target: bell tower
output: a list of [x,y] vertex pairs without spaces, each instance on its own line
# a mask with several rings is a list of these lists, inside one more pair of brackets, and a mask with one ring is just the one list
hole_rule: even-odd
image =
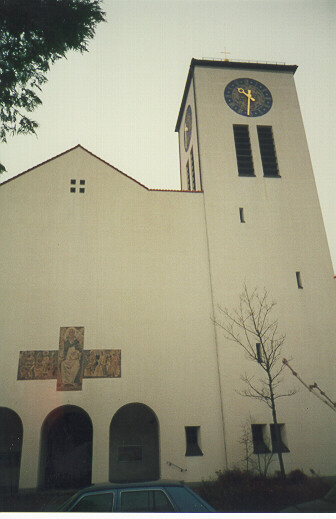
[[[308,376],[317,377],[320,372],[327,387],[333,388],[333,375],[329,366],[334,365],[335,356],[331,348],[336,332],[334,315],[336,299],[332,265],[294,80],[296,65],[270,64],[192,59],[176,125],[179,138],[181,189],[187,191],[202,191],[214,318],[220,320],[218,305],[230,310],[237,307],[244,284],[251,289],[266,289],[277,305],[279,327],[287,338],[286,343],[288,354]],[[258,402],[243,398],[232,391],[241,389],[240,376],[250,367],[231,343],[216,329],[217,350],[222,391],[226,441],[229,462],[238,458],[237,432],[246,417],[252,416],[257,424],[268,424],[269,416]],[[286,407],[285,399],[279,401],[279,413],[290,440],[289,450],[297,453],[318,442],[324,426],[316,425],[320,409],[310,423],[310,438],[306,446],[301,443],[297,409],[304,409],[306,394],[294,398],[299,406]]]

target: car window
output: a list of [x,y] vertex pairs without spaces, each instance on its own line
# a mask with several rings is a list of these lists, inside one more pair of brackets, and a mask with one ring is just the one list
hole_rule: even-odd
[[159,490],[155,490],[153,491],[154,503],[154,509],[153,511],[158,513],[165,512],[169,512],[174,511],[174,508],[169,500],[167,496],[163,491]]
[[174,511],[173,507],[165,493],[161,490],[134,490],[130,491],[125,491],[121,492],[120,507],[120,512],[169,512]]
[[212,511],[210,507],[208,508],[205,503],[203,504],[202,500],[192,491],[185,487],[169,487],[169,492],[172,496],[175,503],[178,507],[179,511],[184,512],[194,513],[201,512],[207,512]]
[[105,493],[89,494],[84,496],[71,508],[71,512],[111,512],[113,506],[114,496],[112,492],[103,492]]

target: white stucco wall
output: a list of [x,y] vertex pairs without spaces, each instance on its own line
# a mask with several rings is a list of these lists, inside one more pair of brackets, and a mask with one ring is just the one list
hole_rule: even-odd
[[[286,72],[204,67],[195,67],[193,80],[196,104],[197,131],[207,226],[214,308],[219,304],[232,310],[238,305],[244,282],[252,289],[266,287],[272,299],[277,301],[275,317],[279,319],[279,330],[287,335],[283,351],[305,380],[311,383],[317,380],[330,395],[334,394],[335,352],[335,282],[299,106],[292,73]],[[336,460],[334,452],[336,425],[332,410],[323,404],[301,386],[288,371],[285,375],[284,389],[293,387],[301,390],[294,397],[278,401],[278,418],[280,423],[285,423],[290,453],[284,455],[286,469],[302,468],[309,473],[310,467],[323,474],[335,474]],[[243,390],[240,378],[245,372],[258,376],[258,367],[249,364],[238,346],[224,339],[223,334],[217,329],[217,337],[223,393],[227,450],[230,465],[235,466],[243,457],[242,446],[238,444],[244,422],[271,424],[271,411],[260,402],[239,396],[235,390]],[[251,77],[266,85],[273,95],[273,106],[265,116],[253,118],[240,116],[230,109],[224,101],[224,89],[231,79]],[[248,124],[255,172],[255,178],[238,177],[232,124]],[[256,127],[260,124],[272,126],[279,168],[280,178],[265,178],[263,174]],[[303,290],[297,289],[296,270],[302,272]],[[243,208],[246,223],[240,223],[239,208]],[[186,157],[181,153],[181,166]]]
[[[181,478],[181,472],[166,463],[171,462],[187,470],[182,476],[187,480],[200,480],[222,467],[224,462],[222,429],[213,326],[210,320],[211,304],[202,194],[150,191],[80,148],[76,148],[1,186],[0,193],[1,242],[6,244],[1,255],[0,280],[1,296],[0,307],[2,361],[1,365],[2,405],[11,408],[21,417],[24,429],[21,480],[21,488],[37,485],[40,432],[44,419],[56,407],[66,404],[78,405],[88,413],[93,423],[93,481],[108,480],[108,438],[111,419],[120,406],[133,402],[147,404],[160,421],[161,477]],[[17,381],[18,356],[21,350],[57,350],[60,326],[85,326],[84,349],[121,349],[121,379],[84,379],[82,391],[56,391],[56,380]],[[193,459],[185,457],[185,429],[189,425],[200,426],[203,456]],[[85,179],[85,194],[70,193],[70,181]]]

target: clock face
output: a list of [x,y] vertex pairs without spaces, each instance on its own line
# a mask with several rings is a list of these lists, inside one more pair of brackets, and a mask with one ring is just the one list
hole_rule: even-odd
[[184,132],[184,143],[185,151],[187,151],[188,150],[191,138],[192,128],[192,112],[190,104],[187,108],[185,117]]
[[248,78],[239,78],[230,82],[226,87],[224,91],[224,99],[230,108],[240,115],[248,117],[256,117],[264,115],[271,109],[273,100],[270,92],[266,86],[256,80]]

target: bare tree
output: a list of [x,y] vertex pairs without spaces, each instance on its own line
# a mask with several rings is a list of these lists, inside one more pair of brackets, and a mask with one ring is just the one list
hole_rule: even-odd
[[257,379],[253,376],[246,374],[241,377],[245,384],[245,389],[238,393],[244,396],[256,399],[264,403],[271,409],[275,435],[276,445],[281,475],[285,479],[285,472],[282,454],[282,444],[280,430],[277,418],[276,403],[277,399],[294,395],[296,391],[281,392],[280,387],[282,380],[281,376],[285,366],[282,362],[281,350],[286,337],[278,332],[278,322],[272,314],[276,303],[270,300],[265,288],[260,296],[256,288],[250,293],[245,283],[244,289],[239,299],[239,306],[230,313],[226,308],[218,307],[224,318],[223,321],[213,320],[224,332],[226,338],[238,344],[247,354],[248,359],[258,364],[263,372],[262,377]]
[[[243,447],[244,451],[244,455],[242,459],[246,472],[256,472],[260,475],[266,476],[269,468],[273,460],[274,452],[255,453],[254,450],[253,440],[251,430],[251,425],[254,419],[250,417],[250,419],[245,421],[242,425],[242,432],[240,437],[238,441]],[[257,459],[254,457],[257,456]]]

